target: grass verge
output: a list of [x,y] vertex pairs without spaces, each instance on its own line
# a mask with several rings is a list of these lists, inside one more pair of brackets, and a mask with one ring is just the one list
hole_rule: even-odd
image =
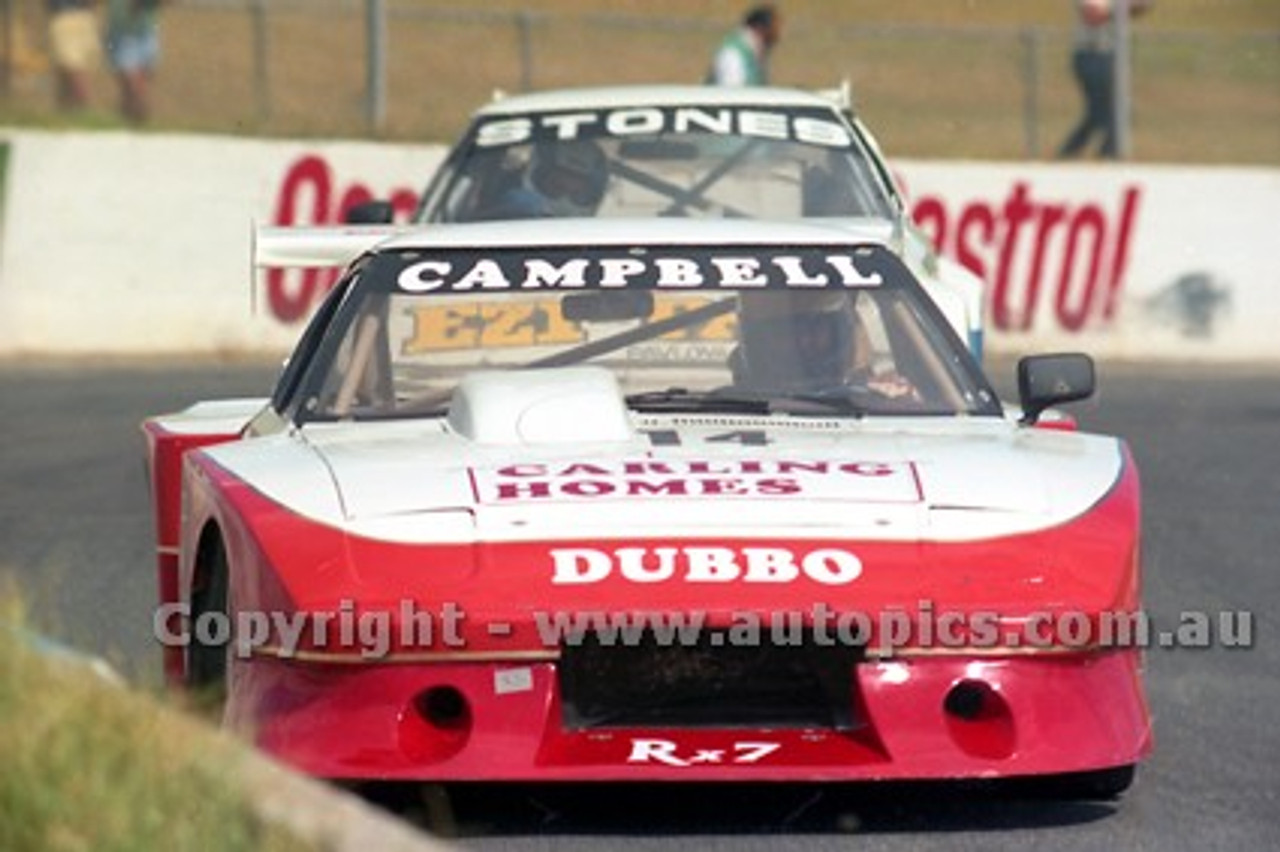
[[239,783],[241,747],[228,737],[150,697],[104,679],[76,660],[40,652],[25,638],[22,605],[9,593],[0,599],[0,635],[0,659],[0,754],[4,755],[4,772],[0,773],[0,850],[78,850],[147,852],[151,850],[298,850],[310,847],[284,830],[257,817]]

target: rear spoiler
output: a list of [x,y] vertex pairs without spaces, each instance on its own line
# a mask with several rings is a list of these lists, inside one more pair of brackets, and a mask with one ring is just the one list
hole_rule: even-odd
[[850,80],[845,78],[836,87],[816,90],[814,94],[829,100],[839,109],[849,115],[854,113],[854,104],[852,86]]
[[260,226],[255,223],[251,228],[250,313],[256,317],[259,285],[254,271],[267,268],[327,268],[344,267],[381,242],[421,226],[391,225],[325,226]]
[[415,230],[421,226],[389,225],[328,226],[255,226],[251,233],[251,262],[254,269],[277,267],[303,268],[338,267],[347,265],[368,250],[390,238]]

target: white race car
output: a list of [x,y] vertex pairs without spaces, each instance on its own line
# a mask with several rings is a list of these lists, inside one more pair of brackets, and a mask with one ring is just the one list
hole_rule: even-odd
[[[870,132],[855,115],[847,88],[815,93],[775,87],[633,86],[569,89],[498,98],[478,111],[431,181],[411,219],[419,224],[523,219],[554,216],[802,219],[875,230],[906,262],[974,354],[981,358],[984,283],[968,269],[938,254],[926,236],[914,226],[893,175]],[[353,210],[352,222],[392,222],[393,210],[388,202],[371,202]]]

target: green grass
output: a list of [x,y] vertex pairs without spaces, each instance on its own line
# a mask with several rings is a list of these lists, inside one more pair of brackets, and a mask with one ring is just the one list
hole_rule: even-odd
[[4,628],[26,621],[15,595],[0,595],[0,748],[4,771],[0,773],[0,848],[10,852],[149,852],[153,850],[262,850],[274,852],[307,848],[275,827],[264,825],[254,816],[237,785],[237,755],[243,747],[158,698],[117,686],[88,672],[80,664],[38,654]]
[[[307,137],[384,138],[397,141],[448,142],[459,132],[471,110],[498,89],[640,82],[692,82],[701,79],[712,47],[746,4],[727,0],[547,0],[522,3],[497,0],[384,0],[389,13],[386,122],[374,131],[366,120],[364,5],[321,0],[272,6],[258,27],[246,4],[185,1],[163,12],[163,58],[155,89],[155,130]],[[805,87],[827,87],[846,77],[854,86],[861,111],[892,156],[1002,159],[1044,155],[1053,149],[1079,114],[1079,98],[1068,70],[1070,12],[1064,0],[788,0],[782,4],[786,29],[772,65],[776,82]],[[1160,0],[1152,13],[1135,24],[1134,155],[1138,161],[1280,164],[1280,4],[1274,0]],[[0,111],[0,123],[116,127],[114,82],[104,70],[94,77],[95,108],[70,120],[55,115],[48,75],[32,69],[16,75]],[[42,36],[40,0],[15,0],[27,46],[39,46]],[[1028,87],[1027,37],[1038,38],[1034,93]],[[521,13],[527,11],[529,65],[522,65]],[[1032,97],[1039,106],[1032,133],[1022,108]],[[269,62],[255,62],[258,36]]]

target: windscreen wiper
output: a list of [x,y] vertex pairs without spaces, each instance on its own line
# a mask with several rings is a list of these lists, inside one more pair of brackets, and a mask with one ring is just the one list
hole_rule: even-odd
[[672,411],[701,412],[722,412],[761,415],[770,414],[770,400],[754,395],[745,396],[717,391],[695,391],[679,387],[672,387],[666,389],[642,392],[628,395],[625,400],[629,408],[639,411],[659,412]]
[[810,391],[777,391],[761,394],[762,398],[767,399],[770,413],[782,413],[794,415],[840,414],[861,417],[868,413],[868,406],[854,397],[870,395],[867,390],[859,387],[842,385],[830,388]]
[[707,391],[690,390],[679,386],[665,389],[637,393],[626,396],[627,407],[640,411],[664,411],[721,412],[760,415],[779,414],[798,416],[835,414],[860,417],[867,413],[867,407],[853,397],[866,394],[860,388],[842,387],[807,392],[775,391],[768,392],[736,390],[732,387]]

